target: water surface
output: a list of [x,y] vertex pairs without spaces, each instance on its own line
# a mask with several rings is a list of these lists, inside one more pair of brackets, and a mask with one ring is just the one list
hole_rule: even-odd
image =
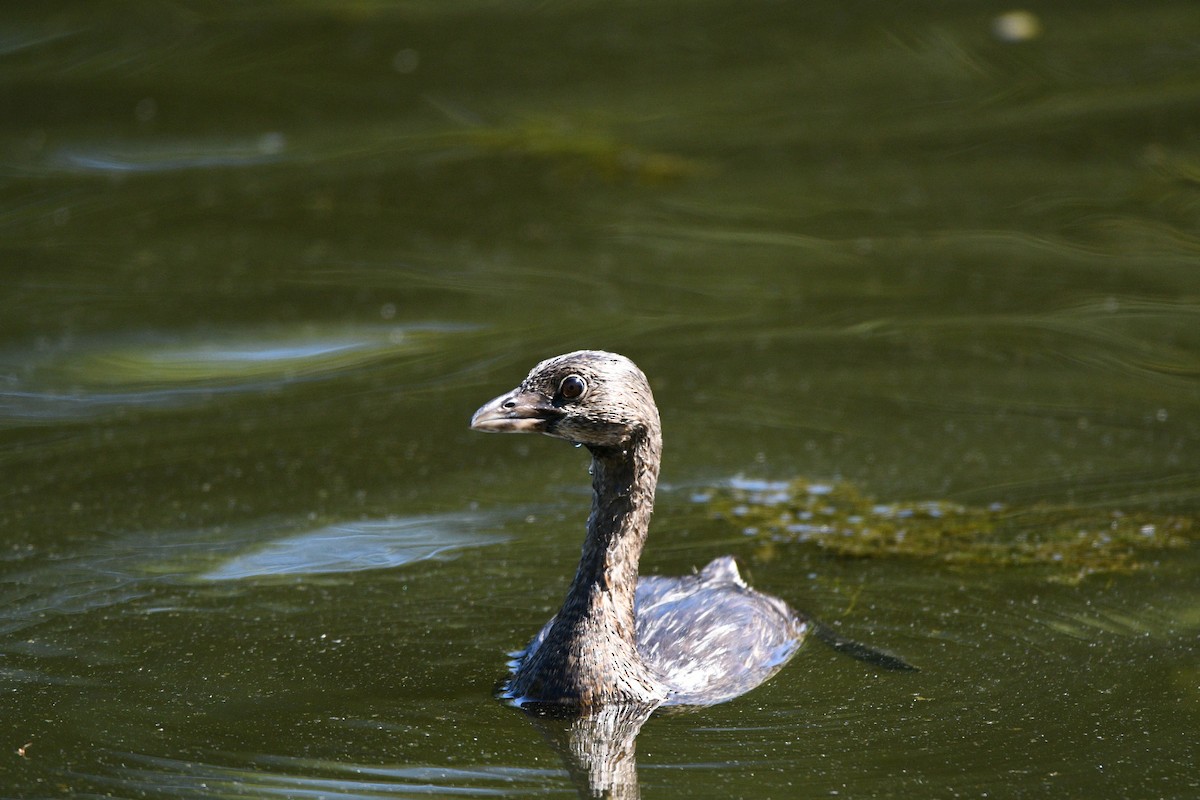
[[[0,29],[0,259],[0,527],[1,788],[10,797],[573,796],[577,785],[544,730],[492,698],[506,661],[554,611],[573,569],[588,501],[585,453],[540,437],[480,437],[466,430],[471,412],[546,356],[583,346],[632,356],[650,376],[665,424],[664,484],[643,569],[678,574],[732,552],[753,582],[859,639],[919,663],[919,674],[881,673],[811,642],[769,685],[722,707],[649,719],[637,739],[637,777],[643,797],[1195,796],[1200,613],[1195,524],[1200,507],[1200,148],[1200,87],[1192,3],[1095,8],[1052,2],[1027,18],[999,18],[991,5],[712,3],[460,3],[60,4],[11,10]],[[841,544],[794,526],[819,524],[762,487],[841,487],[829,502]],[[936,510],[946,536],[895,536],[914,513],[930,534]]]

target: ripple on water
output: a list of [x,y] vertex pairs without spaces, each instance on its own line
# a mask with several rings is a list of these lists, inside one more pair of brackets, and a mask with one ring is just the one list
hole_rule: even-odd
[[48,165],[53,169],[70,172],[133,173],[160,173],[199,169],[250,167],[276,163],[285,159],[289,148],[287,138],[279,132],[265,132],[256,138],[247,140],[183,140],[179,141],[129,144],[95,144],[60,149],[49,158]]
[[505,542],[505,537],[472,532],[487,525],[490,517],[447,515],[337,523],[272,541],[256,551],[235,557],[199,576],[202,580],[218,581],[277,577],[390,568],[425,560],[450,558],[463,549]]
[[[52,561],[6,578],[7,589],[0,595],[0,637],[9,637],[49,619],[80,614],[133,601],[151,594],[155,585],[279,578],[401,567],[423,561],[450,559],[467,549],[495,545],[506,539],[492,531],[502,522],[494,515],[445,514],[345,521],[310,527],[302,523],[274,519],[212,529],[164,532],[143,532],[120,536],[68,559]],[[18,644],[0,640],[0,649],[10,651]]]
[[297,382],[324,379],[374,363],[427,350],[444,336],[472,329],[468,326],[447,324],[395,325],[266,328],[194,337],[145,336],[135,340],[80,339],[59,347],[11,351],[0,356],[0,369],[9,375],[0,392],[0,425],[18,425],[44,421],[89,418],[127,407],[175,407],[202,403],[217,394],[270,390]]
[[252,757],[244,764],[228,765],[123,752],[107,752],[105,759],[112,767],[101,774],[82,776],[90,783],[124,792],[160,793],[167,786],[180,795],[222,798],[254,796],[344,798],[428,796],[526,796],[546,793],[548,783],[558,784],[559,771],[485,765],[469,767],[445,767],[410,765],[369,765],[300,758]]

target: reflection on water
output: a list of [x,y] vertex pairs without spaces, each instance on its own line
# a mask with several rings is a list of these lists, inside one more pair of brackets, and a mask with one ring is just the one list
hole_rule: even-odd
[[[494,532],[502,518],[456,514],[341,522],[295,532],[302,524],[280,520],[183,532],[149,532],[115,537],[102,545],[27,571],[10,573],[0,606],[0,634],[10,635],[54,617],[91,613],[151,594],[156,584],[201,581],[257,580],[394,568],[421,561],[452,558],[466,549],[485,547],[505,540]],[[258,548],[250,553],[230,556],[229,551],[244,549],[249,543]]]
[[375,363],[429,351],[441,338],[472,329],[468,325],[425,324],[417,326],[389,325],[329,328],[307,325],[294,329],[267,329],[189,339],[146,336],[137,341],[73,340],[65,346],[25,351],[9,350],[0,362],[10,375],[0,393],[0,425],[22,421],[84,418],[131,407],[171,407],[199,403],[216,394],[266,392],[292,383],[329,378]]
[[201,575],[202,579],[216,581],[303,575],[390,568],[421,560],[451,558],[460,550],[497,543],[502,538],[472,533],[495,525],[496,518],[460,516],[444,516],[407,519],[372,520],[334,524],[300,534],[272,541],[256,552],[236,557]]
[[115,173],[151,173],[187,170],[253,166],[278,162],[284,157],[287,146],[286,138],[281,133],[266,133],[254,141],[246,143],[198,142],[184,142],[168,145],[158,141],[120,148],[76,150],[61,150],[51,157],[50,164],[61,169]]
[[10,353],[8,359],[13,370],[31,370],[42,380],[89,387],[150,384],[220,384],[248,381],[281,381],[345,370],[399,354],[425,350],[437,345],[438,338],[467,330],[470,326],[445,324],[413,326],[389,325],[330,328],[306,325],[291,329],[277,328],[238,332],[226,331],[210,337],[197,337],[191,340],[148,336],[142,341],[124,343],[78,340],[50,352]]
[[604,706],[582,713],[564,711],[560,709],[528,707],[524,708],[532,721],[561,756],[582,798],[607,797],[634,800],[641,797],[636,757],[636,741],[639,733],[656,708],[652,705],[624,704]]
[[84,419],[96,416],[112,410],[136,407],[169,407],[182,404],[200,402],[216,393],[222,393],[220,389],[205,388],[201,389],[179,389],[130,393],[93,393],[84,396],[44,392],[0,391],[0,425],[9,426],[37,421]]

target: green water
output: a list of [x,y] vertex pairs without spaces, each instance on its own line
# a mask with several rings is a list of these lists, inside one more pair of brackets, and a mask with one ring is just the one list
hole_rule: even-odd
[[[719,708],[650,719],[637,739],[638,787],[648,797],[1195,797],[1200,790],[1200,584],[1195,521],[1200,510],[1200,74],[1195,3],[1042,4],[1025,41],[1005,40],[992,4],[312,2],[15,4],[0,23],[0,744],[0,793],[10,798],[573,796],[576,789],[557,751],[530,719],[492,699],[507,659],[554,611],[574,566],[588,501],[585,453],[549,439],[471,434],[469,415],[543,357],[584,346],[625,352],[649,374],[665,422],[664,482],[643,570],[675,574],[732,552],[753,582],[855,637],[906,656],[920,673],[881,673],[811,642],[770,684]],[[834,508],[852,540],[869,527],[870,509],[961,508],[991,536],[981,558],[965,522],[940,544],[859,553],[772,524],[777,497],[737,494],[761,481],[846,486],[867,505]],[[1082,567],[1029,544],[1052,533],[1103,555]],[[1154,530],[1130,542],[1120,518]]]

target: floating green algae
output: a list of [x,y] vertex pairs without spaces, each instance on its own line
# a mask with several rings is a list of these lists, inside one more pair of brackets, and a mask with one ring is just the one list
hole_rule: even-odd
[[1155,553],[1186,546],[1196,535],[1195,521],[1191,517],[1043,504],[1018,509],[1003,506],[975,507],[944,501],[880,503],[846,482],[821,483],[797,479],[785,483],[738,479],[697,498],[711,506],[716,516],[735,520],[747,534],[776,542],[805,542],[844,557],[911,557],[959,565],[1043,567],[1051,580],[1075,583],[1092,574],[1132,572],[1145,566]]

